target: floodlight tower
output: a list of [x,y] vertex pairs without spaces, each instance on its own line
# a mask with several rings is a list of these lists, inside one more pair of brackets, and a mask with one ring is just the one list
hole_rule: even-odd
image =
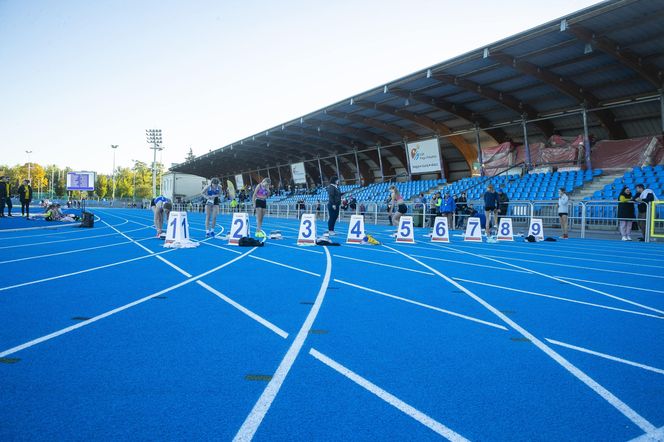
[[112,191],[112,201],[114,202],[115,198],[116,182],[116,150],[118,147],[118,145],[110,145],[113,150],[113,172],[112,179],[113,179],[112,186],[113,184]]
[[152,177],[152,192],[153,198],[157,198],[156,189],[156,154],[157,150],[163,150],[160,146],[162,142],[162,131],[159,129],[147,129],[146,132],[146,138],[148,143],[153,145],[149,148],[153,150]]
[[32,181],[31,180],[31,167],[30,154],[33,152],[30,150],[26,150],[25,153],[27,154],[28,158],[28,180]]

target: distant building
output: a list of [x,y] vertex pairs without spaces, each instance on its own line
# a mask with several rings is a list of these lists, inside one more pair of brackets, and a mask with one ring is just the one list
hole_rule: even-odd
[[161,185],[161,191],[163,195],[175,202],[184,202],[200,194],[203,188],[207,185],[208,181],[206,178],[199,176],[188,174],[172,172],[168,172],[162,176]]

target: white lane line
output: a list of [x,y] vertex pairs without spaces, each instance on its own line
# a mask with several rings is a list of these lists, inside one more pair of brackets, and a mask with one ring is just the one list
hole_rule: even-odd
[[305,252],[313,253],[318,254],[323,254],[324,252],[316,250],[312,250],[312,248],[307,246],[293,246],[282,244],[275,242],[276,240],[272,241],[270,241],[269,244],[272,245],[286,248],[293,249]]
[[[4,291],[16,288],[37,284],[44,282],[65,278],[94,271],[112,267],[136,261],[154,257],[154,255],[143,255],[138,257],[103,265],[90,268],[78,271],[40,279],[4,287],[0,287],[0,291]],[[160,254],[170,253],[176,249],[171,249],[157,253]]]
[[319,311],[325,296],[330,279],[332,266],[332,262],[330,254],[326,246],[324,249],[326,256],[326,269],[321,286],[313,306],[284,357],[280,363],[275,373],[242,425],[235,437],[233,441],[249,441],[252,439],[280,389],[294,362],[301,350],[310,329]]
[[204,282],[199,280],[196,283],[232,306],[238,310],[264,326],[286,340],[288,333],[272,323],[233,300]]
[[286,264],[275,261],[260,257],[254,256],[252,254],[251,258],[254,259],[262,261],[275,265],[293,270],[300,272],[317,277],[320,277],[321,275],[317,273],[311,272],[310,271],[291,266]]
[[221,246],[213,243],[211,242],[204,242],[203,244],[213,247],[230,252],[237,254],[240,254],[243,253],[239,251],[234,249],[235,248]]
[[[0,261],[0,265],[5,264],[43,258],[58,256],[75,253],[86,251],[106,248],[113,247],[130,244],[130,241],[125,241],[106,245],[77,249],[49,254],[41,255],[37,255],[28,257],[20,258],[4,261]],[[139,241],[146,241],[152,239],[151,237],[138,240]]]
[[321,362],[394,407],[448,440],[457,442],[468,441],[462,436],[441,423],[415,408],[344,366],[312,348],[308,353]]
[[439,261],[444,262],[448,262],[460,265],[487,268],[504,271],[519,273],[530,273],[530,272],[504,267],[493,266],[489,265],[467,262],[456,260],[434,257],[422,255],[410,255],[412,256],[425,259]]
[[432,273],[409,268],[379,263],[367,260],[360,259],[339,255],[333,255],[338,258],[355,261],[373,265],[391,268],[423,274],[433,276]]
[[388,250],[384,250],[382,247],[371,245],[365,245],[345,244],[345,248],[351,248],[361,250],[368,250],[372,252],[379,253],[396,254],[393,252]]
[[585,384],[620,412],[632,422],[644,431],[649,432],[654,430],[655,426],[622,401],[612,393],[602,386],[589,376],[557,353],[550,347],[508,317],[490,304],[469,290],[452,279],[424,263],[404,253],[399,251],[403,256],[417,263],[430,270],[440,277],[461,290],[493,313],[511,327],[520,333],[529,340],[542,351],[578,379]]
[[[116,236],[116,233],[110,233],[106,234],[85,236],[78,237],[52,241],[42,241],[42,242],[13,245],[0,247],[0,249],[4,249],[19,248],[36,246],[43,245],[52,244],[56,244],[66,242],[79,241],[97,238]],[[135,231],[145,229],[145,227],[140,227],[142,228],[135,229]]]
[[191,277],[192,275],[173,263],[158,255],[155,252],[141,244],[137,241],[117,229],[109,224],[105,221],[102,222],[107,225],[124,237],[150,254],[154,256],[159,260],[168,265],[186,277]]
[[606,354],[587,349],[588,348],[579,347],[574,345],[561,342],[556,340],[545,338],[549,343],[571,349],[603,358],[614,361],[633,366],[660,374],[664,374],[664,370],[643,364],[638,363],[631,361]]
[[[225,267],[243,258],[255,250],[252,248],[244,254],[222,264],[214,268],[176,284],[140,299],[127,304],[71,326],[57,331],[4,351],[0,353],[0,357],[6,356],[49,340],[90,324],[145,302],[146,301],[169,292],[200,279]],[[150,257],[148,254],[144,257]]]
[[469,316],[454,312],[430,305],[409,299],[383,292],[373,289],[337,279],[333,281],[362,290],[398,300],[436,311],[460,318],[507,331],[508,329],[504,326]]
[[664,319],[664,316],[660,315],[655,315],[647,313],[623,309],[599,304],[576,300],[568,298],[545,294],[519,289],[487,283],[455,277],[454,280],[473,284],[497,288],[502,290],[509,291],[547,298],[594,307],[621,312],[660,319]]
[[[648,310],[656,312],[664,315],[664,311],[614,295],[609,294],[609,293],[567,280],[562,279],[548,274],[505,262],[503,264],[538,275],[550,279],[577,287],[586,290],[629,304]],[[485,256],[486,255],[473,254],[469,252],[464,252],[471,255],[491,260],[495,262],[500,262],[499,260]],[[584,267],[576,267],[580,269]],[[648,275],[652,277],[656,275]]]
[[[537,264],[541,264],[549,266],[565,267],[568,268],[589,270],[602,272],[622,274],[634,276],[642,276],[641,274],[633,272],[614,270],[601,268],[589,267],[577,265],[557,263],[515,258],[504,256],[488,255],[484,254],[480,255],[478,254],[475,256],[481,256],[488,259],[495,258],[499,258],[505,260]],[[664,279],[664,276],[656,275],[650,273],[647,278],[653,278]]]
[[[634,290],[651,292],[656,293],[660,293],[664,294],[664,290],[658,290],[632,286],[617,284],[613,282],[609,283],[583,279],[567,277],[563,276],[557,276],[560,278],[566,280],[589,283],[593,284],[624,288]],[[644,279],[648,279],[645,276]]]
[[633,439],[629,442],[660,442],[664,441],[664,427],[660,427],[660,428]]

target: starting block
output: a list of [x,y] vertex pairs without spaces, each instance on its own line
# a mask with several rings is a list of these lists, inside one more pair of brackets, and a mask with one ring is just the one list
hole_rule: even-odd
[[191,241],[187,216],[187,212],[183,212],[171,211],[168,219],[164,247],[169,248],[194,248],[200,245],[196,242]]

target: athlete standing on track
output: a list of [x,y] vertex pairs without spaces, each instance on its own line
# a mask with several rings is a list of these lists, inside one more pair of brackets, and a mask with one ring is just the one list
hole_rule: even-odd
[[262,230],[262,223],[267,207],[266,201],[270,194],[269,187],[271,183],[270,178],[265,178],[257,185],[253,195],[253,201],[256,213],[256,231],[255,236],[258,238],[265,238],[265,234]]
[[221,190],[220,181],[217,177],[211,179],[210,184],[204,188],[201,194],[205,199],[205,221],[206,237],[210,237],[214,236],[214,231],[216,224],[216,219],[219,212]]
[[389,189],[391,194],[391,204],[393,216],[393,222],[395,226],[399,227],[399,220],[401,216],[407,212],[407,207],[399,191],[395,185],[391,185]]

